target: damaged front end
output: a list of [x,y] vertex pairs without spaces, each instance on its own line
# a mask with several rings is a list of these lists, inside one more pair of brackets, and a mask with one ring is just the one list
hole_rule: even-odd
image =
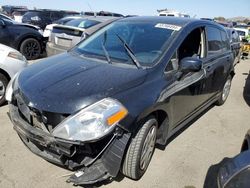
[[[9,105],[10,113],[10,118],[14,125],[14,128],[24,143],[32,152],[53,163],[77,172],[66,181],[77,185],[92,184],[114,177],[116,177],[120,169],[124,153],[131,134],[122,129],[118,124],[121,118],[125,117],[125,108],[116,101],[112,99],[105,99],[96,103],[73,115],[58,114],[49,112],[42,112],[29,106],[24,96],[20,93],[14,93]],[[92,119],[96,118],[94,112],[103,113],[103,116],[99,117],[98,121],[107,124],[98,131],[96,126],[94,130],[86,124],[99,123]],[[77,126],[86,126],[85,129],[80,128]],[[70,130],[70,126],[74,128],[76,130]],[[108,108],[112,109],[107,112]],[[101,121],[105,118],[105,122]],[[106,128],[105,126],[111,126]],[[103,110],[106,112],[101,112]]]

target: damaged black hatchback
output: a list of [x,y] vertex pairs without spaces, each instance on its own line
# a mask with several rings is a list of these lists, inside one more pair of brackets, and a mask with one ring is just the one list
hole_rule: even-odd
[[16,131],[24,143],[31,151],[47,160],[77,172],[67,180],[76,184],[90,184],[114,177],[121,171],[124,175],[133,179],[139,179],[145,172],[150,162],[156,144],[166,145],[168,138],[193,119],[213,103],[221,105],[225,102],[229,93],[232,79],[234,75],[233,58],[227,34],[224,28],[212,22],[182,18],[154,17],[132,17],[119,20],[103,28],[66,53],[45,59],[30,66],[12,79],[6,93],[6,98],[9,102],[10,116]]

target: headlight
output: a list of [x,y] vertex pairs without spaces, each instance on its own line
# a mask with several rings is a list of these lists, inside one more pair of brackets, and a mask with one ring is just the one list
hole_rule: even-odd
[[25,61],[26,61],[26,59],[20,52],[12,51],[14,52],[9,52],[8,57],[10,57],[18,60]]
[[6,87],[5,99],[10,102],[12,101],[12,96],[14,91],[17,87],[16,79],[17,79],[20,73],[19,71],[17,74],[16,72],[16,75],[12,78],[8,84],[7,89]]
[[69,117],[55,128],[52,133],[56,137],[61,138],[69,140],[80,141],[88,141],[98,139],[106,135],[112,131],[115,127],[115,125],[119,122],[124,118],[125,118],[128,113],[127,109],[118,101],[110,98],[106,98],[93,104],[74,115]]

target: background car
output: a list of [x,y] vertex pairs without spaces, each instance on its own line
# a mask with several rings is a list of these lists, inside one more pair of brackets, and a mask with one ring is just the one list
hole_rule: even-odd
[[19,6],[7,5],[3,5],[2,8],[3,13],[12,18],[14,18],[13,15],[14,12],[17,11],[28,11],[28,10],[27,6]]
[[88,16],[102,16],[117,17],[124,17],[124,15],[117,13],[106,11],[102,11],[96,12],[91,11],[87,12],[81,12],[81,15]]
[[88,17],[71,20],[63,25],[58,25],[54,26],[46,46],[47,55],[49,56],[61,53],[71,48],[81,41],[85,39],[93,33],[100,29],[101,28],[121,18],[117,17],[99,16],[91,16],[93,17]]
[[11,78],[13,78],[15,74],[23,69],[27,66],[27,62],[26,59],[21,53],[14,49],[4,45],[0,44],[0,107],[5,101],[5,94],[8,82],[9,82]]
[[72,20],[81,18],[84,16],[68,16],[66,17],[65,17],[55,21],[51,24],[47,25],[45,29],[44,30],[43,36],[45,37],[49,37],[52,31],[54,26],[59,25],[63,25]]
[[241,153],[236,156],[232,158],[227,160],[227,162],[220,167],[217,179],[218,184],[218,188],[249,188],[250,182],[250,131],[249,129],[244,139],[241,150]]
[[240,62],[241,54],[241,42],[238,34],[236,30],[232,28],[226,28],[229,38],[230,42],[230,44],[234,57],[234,66],[238,63]]
[[237,31],[238,35],[239,33],[240,41],[243,41],[241,40],[247,38],[250,34],[250,30],[246,28],[233,28]]
[[45,48],[45,39],[43,38],[42,31],[39,27],[31,25],[19,23],[12,20],[7,19],[3,18],[0,18],[0,43],[1,43],[16,49],[22,53],[28,60],[37,59],[43,52]]
[[9,20],[13,20],[13,19],[4,14],[1,14],[0,12],[0,20],[1,18]]
[[23,15],[22,22],[25,23],[32,24],[38,26],[44,30],[47,25],[52,24],[52,22],[60,19],[66,16],[71,15],[77,15],[80,13],[73,11],[62,11],[46,9],[39,9],[35,10],[30,10],[26,13]]

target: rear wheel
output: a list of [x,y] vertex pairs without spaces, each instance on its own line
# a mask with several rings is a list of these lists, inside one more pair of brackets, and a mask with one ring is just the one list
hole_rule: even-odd
[[231,75],[230,77],[229,75],[225,83],[221,92],[221,93],[220,97],[216,103],[216,105],[217,105],[219,106],[224,104],[229,95],[231,87],[232,79]]
[[0,73],[0,106],[4,104],[5,102],[5,94],[8,82],[8,80],[4,75]]
[[27,58],[25,59],[31,60],[38,59],[41,54],[41,46],[38,40],[37,40],[33,38],[30,38],[26,39],[22,42],[20,48],[20,52]]
[[129,178],[137,180],[142,177],[142,176],[145,172],[151,160],[152,156],[154,152],[156,139],[157,128],[158,124],[156,119],[154,117],[150,117],[141,127],[134,138],[132,138],[125,157],[122,168],[122,173]]

